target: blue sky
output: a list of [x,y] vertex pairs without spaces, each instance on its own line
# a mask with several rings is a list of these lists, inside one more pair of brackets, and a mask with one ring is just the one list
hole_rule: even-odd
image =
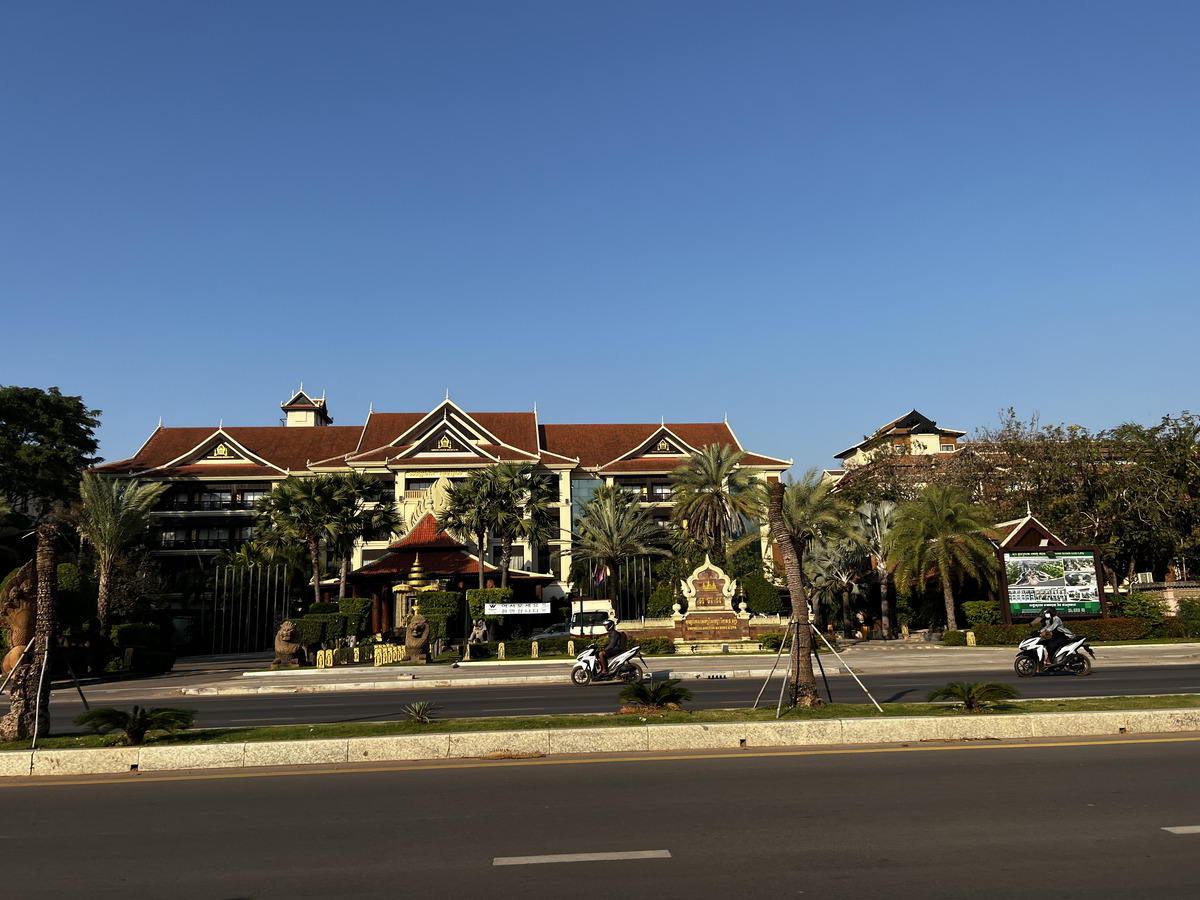
[[1133,2],[548,2],[40,2],[6,3],[0,29],[0,287],[4,327],[0,383],[59,388],[102,410],[101,453],[109,460],[131,455],[157,425],[273,424],[294,389],[325,394],[338,425],[362,423],[368,410],[427,411],[449,394],[465,410],[538,410],[545,422],[718,421],[726,416],[746,447],[807,466],[832,467],[832,455],[913,407],[951,429],[996,425],[1000,410],[1098,429],[1196,408],[1194,345],[1200,283],[1200,5],[1193,0]]

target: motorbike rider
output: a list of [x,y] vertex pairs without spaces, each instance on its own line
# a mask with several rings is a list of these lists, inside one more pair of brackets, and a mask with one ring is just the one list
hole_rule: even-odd
[[1047,656],[1047,665],[1052,664],[1059,649],[1075,636],[1064,624],[1057,614],[1056,607],[1048,606],[1043,609],[1041,616],[1036,620],[1037,626],[1040,630],[1041,643],[1045,647]]
[[617,655],[624,650],[625,639],[623,634],[616,630],[616,623],[611,619],[606,619],[603,624],[607,633],[607,639],[605,644],[600,650],[598,654],[600,665],[600,675],[608,675],[607,661],[609,657]]

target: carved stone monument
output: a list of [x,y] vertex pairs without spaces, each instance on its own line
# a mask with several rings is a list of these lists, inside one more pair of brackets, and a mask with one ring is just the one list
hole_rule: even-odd
[[428,663],[428,648],[430,636],[430,631],[427,619],[419,611],[419,607],[414,607],[414,611],[406,629],[405,644],[407,658],[412,662]]
[[11,648],[4,657],[0,669],[5,677],[13,670],[24,649],[34,636],[37,604],[37,580],[34,562],[30,561],[24,565],[10,581],[0,596],[0,627],[9,629],[9,643]]
[[732,601],[737,584],[706,556],[705,561],[682,584],[682,591],[688,602],[688,613],[682,617],[682,639],[686,641],[741,640],[749,638],[749,617],[743,602],[740,609],[735,611]]
[[291,668],[299,666],[299,655],[302,649],[298,627],[293,622],[285,620],[281,625],[275,637],[274,648],[276,653],[272,666],[282,668]]

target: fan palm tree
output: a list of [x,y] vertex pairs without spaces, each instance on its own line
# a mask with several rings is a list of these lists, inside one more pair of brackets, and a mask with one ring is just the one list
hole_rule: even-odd
[[787,583],[792,602],[792,625],[796,630],[792,646],[790,701],[793,706],[814,706],[819,704],[811,658],[811,635],[808,593],[804,581],[804,560],[806,553],[818,543],[851,538],[849,506],[832,491],[832,484],[823,480],[815,468],[807,471],[799,481],[778,482],[770,485],[768,511],[771,530],[783,556]]
[[757,469],[740,465],[747,452],[733,449],[727,444],[722,446],[711,444],[695,452],[681,465],[672,472],[672,520],[681,526],[700,544],[704,551],[724,561],[726,544],[748,533],[761,517],[764,499]]
[[867,502],[858,507],[859,529],[866,552],[870,555],[872,566],[880,587],[881,611],[881,633],[884,640],[888,640],[891,635],[889,592],[889,571],[887,557],[887,540],[895,519],[896,504],[890,501],[885,500],[876,502]]
[[[860,580],[862,576],[863,550],[856,541],[849,539],[830,542],[822,541],[813,548],[807,559],[806,572],[814,592],[827,606],[836,608],[840,605],[843,635],[850,638],[852,632],[850,599],[861,594]],[[822,605],[819,601],[816,609],[820,610]]]
[[942,587],[948,630],[957,630],[953,585],[963,575],[989,584],[997,567],[994,545],[989,540],[994,534],[994,524],[984,508],[972,503],[966,495],[955,489],[929,485],[917,499],[899,507],[886,542],[888,563],[894,568],[897,590],[906,597],[916,585],[923,587],[931,577],[937,577]]
[[167,486],[161,483],[149,484],[103,477],[93,472],[85,472],[82,477],[77,529],[80,535],[95,551],[98,568],[97,618],[101,635],[107,637],[109,630],[111,581],[115,563],[124,549],[147,532],[150,524],[150,513]]
[[597,489],[589,501],[584,504],[576,521],[572,552],[575,557],[603,565],[614,572],[621,563],[638,556],[668,555],[662,545],[666,540],[666,534],[639,504],[637,498],[616,485],[606,484]]
[[338,504],[334,526],[336,533],[332,543],[340,559],[339,600],[345,599],[350,562],[357,542],[373,534],[384,533],[391,534],[399,529],[401,521],[394,504],[385,487],[375,478],[362,472],[354,471],[336,475],[335,494]]
[[321,558],[321,544],[336,541],[338,534],[338,515],[341,508],[337,476],[322,475],[313,477],[290,476],[259,500],[257,506],[259,521],[257,535],[267,548],[298,543],[307,548],[312,569],[312,582],[315,602],[320,602]]
[[480,590],[484,588],[484,559],[486,554],[488,535],[496,518],[494,512],[494,500],[491,481],[485,470],[476,470],[460,483],[452,484],[446,493],[446,504],[436,514],[439,531],[451,531],[461,537],[473,537],[476,541],[479,565],[478,573]]
[[501,539],[501,587],[507,587],[513,544],[519,537],[529,541],[532,552],[552,535],[551,509],[550,504],[556,496],[546,476],[537,473],[531,463],[504,462],[488,467],[484,472],[489,484],[489,493],[493,501],[489,508],[492,515],[491,530]]

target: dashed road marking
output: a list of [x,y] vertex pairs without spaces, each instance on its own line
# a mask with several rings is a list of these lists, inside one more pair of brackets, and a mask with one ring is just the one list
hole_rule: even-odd
[[1176,834],[1196,834],[1200,833],[1200,825],[1194,825],[1190,826],[1185,826],[1163,827],[1163,830]]
[[587,862],[644,859],[671,858],[669,850],[646,850],[642,851],[559,854],[510,857],[498,857],[493,859],[493,866],[523,865],[574,862]]

